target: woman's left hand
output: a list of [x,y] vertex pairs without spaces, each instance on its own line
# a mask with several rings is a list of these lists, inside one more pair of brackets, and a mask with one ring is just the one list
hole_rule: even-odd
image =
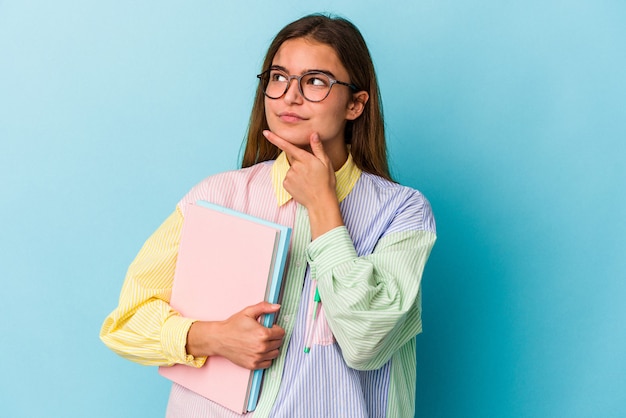
[[312,152],[300,148],[267,130],[263,132],[266,138],[280,149],[285,152],[290,164],[290,168],[285,178],[283,185],[293,198],[308,209],[321,202],[325,203],[330,197],[335,196],[335,176],[331,161],[325,151],[317,133],[310,134],[310,144]]
[[290,166],[283,183],[285,190],[299,203],[307,208],[311,223],[312,239],[338,226],[343,225],[335,188],[336,180],[331,160],[326,153],[317,133],[311,134],[310,139],[311,152],[298,147],[267,130],[262,133],[272,143],[286,153]]

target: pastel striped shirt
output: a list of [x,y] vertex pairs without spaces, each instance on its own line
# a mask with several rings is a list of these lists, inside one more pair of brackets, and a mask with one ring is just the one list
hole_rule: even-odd
[[[289,166],[283,153],[277,160],[209,177],[192,189],[178,204],[176,210],[148,240],[129,268],[117,308],[105,319],[100,337],[112,350],[129,359],[146,365],[168,365],[180,363],[199,368],[206,359],[192,357],[185,352],[186,334],[194,318],[183,318],[168,305],[181,228],[188,205],[200,198],[292,227],[293,233],[281,305],[277,322],[286,332],[281,353],[266,372],[257,410],[244,416],[269,417],[412,417],[414,413],[415,375],[415,335],[421,332],[421,301],[420,286],[423,269],[436,238],[434,220],[428,201],[417,191],[360,171],[350,158],[337,173],[337,193],[345,226],[335,228],[311,242],[310,227],[306,209],[295,202],[281,185]],[[242,417],[174,383],[167,409],[167,417]],[[311,353],[303,353],[316,285],[322,298],[313,334]]]

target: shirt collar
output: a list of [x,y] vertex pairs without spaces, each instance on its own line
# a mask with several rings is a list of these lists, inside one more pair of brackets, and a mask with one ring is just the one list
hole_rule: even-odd
[[[353,189],[362,172],[355,164],[350,154],[348,154],[348,158],[344,164],[339,170],[335,172],[336,180],[336,193],[340,203]],[[272,168],[272,183],[276,196],[279,207],[283,205],[293,198],[284,188],[283,184],[286,174],[290,166],[285,153],[283,151],[274,162]]]

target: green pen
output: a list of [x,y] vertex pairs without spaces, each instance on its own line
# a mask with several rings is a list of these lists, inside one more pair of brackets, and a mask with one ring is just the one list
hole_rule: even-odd
[[304,348],[304,353],[309,353],[310,351],[312,341],[313,337],[314,327],[316,321],[319,304],[321,300],[317,287],[316,287],[314,299],[314,303],[313,312],[310,320],[305,347]]

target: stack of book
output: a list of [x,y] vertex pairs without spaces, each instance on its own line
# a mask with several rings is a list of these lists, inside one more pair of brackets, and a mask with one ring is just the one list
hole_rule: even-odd
[[[290,228],[204,201],[199,201],[189,207],[184,219],[170,305],[183,316],[205,321],[222,321],[245,308],[264,300],[271,303],[278,303],[291,235]],[[161,375],[235,412],[242,413],[254,410],[258,400],[264,370],[251,371],[241,367],[220,356],[213,356],[208,358],[203,367],[196,368],[180,364],[158,369]],[[261,317],[261,323],[270,328],[274,321],[274,314]]]

